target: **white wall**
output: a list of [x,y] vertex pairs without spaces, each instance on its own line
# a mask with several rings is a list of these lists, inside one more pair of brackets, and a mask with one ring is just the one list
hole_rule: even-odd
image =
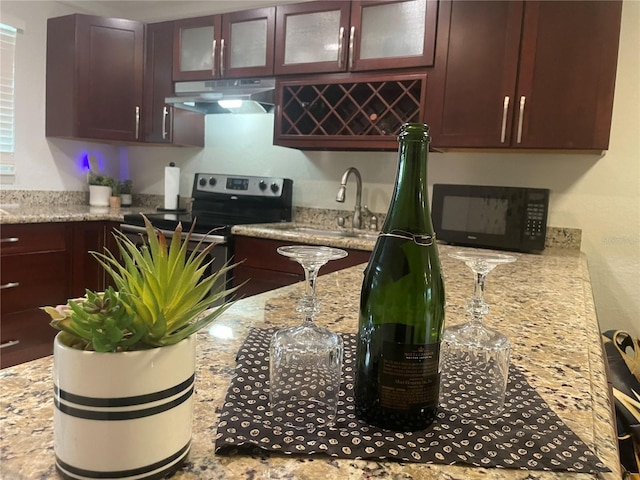
[[47,18],[65,15],[73,12],[57,2],[45,1],[4,1],[0,1],[0,21],[19,25],[25,29],[18,34],[16,46],[15,87],[15,154],[16,176],[14,185],[2,185],[2,189],[60,190],[88,190],[85,173],[82,168],[83,158],[89,153],[95,153],[108,173],[117,174],[119,147],[67,140],[45,138],[46,21]]
[[[18,2],[2,0],[0,12],[21,18],[27,29],[19,40],[16,95],[18,100],[17,109],[16,184],[7,188],[39,190],[85,190],[86,186],[77,166],[79,159],[90,150],[102,158],[108,171],[131,175],[137,192],[161,194],[163,187],[163,167],[173,160],[182,170],[181,195],[189,195],[194,172],[214,172],[282,176],[294,179],[294,203],[306,207],[344,208],[334,200],[341,174],[349,165],[361,169],[365,185],[363,200],[375,211],[386,211],[395,174],[396,154],[372,152],[305,152],[271,145],[273,115],[233,116],[207,116],[207,145],[205,149],[153,147],[120,148],[65,140],[44,139],[44,79],[46,17],[69,13],[55,2]],[[430,182],[470,183],[546,187],[552,190],[549,222],[552,226],[581,228],[583,232],[582,249],[587,255],[601,329],[624,328],[640,336],[640,64],[638,54],[640,47],[640,2],[625,0],[623,7],[622,28],[610,149],[603,155],[520,153],[451,153],[430,155]],[[352,205],[354,189],[348,187],[346,205]]]

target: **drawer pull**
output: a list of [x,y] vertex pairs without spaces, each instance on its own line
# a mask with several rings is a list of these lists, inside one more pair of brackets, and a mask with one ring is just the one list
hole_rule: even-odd
[[18,340],[11,340],[0,344],[0,349],[9,347],[14,346],[20,343],[20,341]]
[[211,70],[212,76],[216,77],[216,69],[215,54],[217,43],[216,39],[212,39],[212,49],[211,58],[212,66]]
[[521,96],[520,98],[518,127],[517,130],[517,142],[519,145],[522,141],[522,137],[523,123],[524,113],[526,98],[525,96]]
[[14,288],[19,286],[19,282],[11,282],[4,284],[0,285],[0,289],[3,289]]
[[140,106],[136,106],[135,109],[135,139],[138,140],[139,138],[140,118]]
[[348,64],[348,70],[351,70],[353,67],[354,44],[355,42],[355,26],[351,26],[350,30],[349,43],[349,48],[348,55],[349,53]]
[[224,39],[225,38],[221,39],[220,56],[220,77],[224,77],[224,70],[225,66],[224,63],[224,59],[225,43]]
[[501,130],[501,143],[504,143],[506,138],[506,126],[510,97],[505,95],[503,103],[503,112]]
[[338,52],[338,68],[342,69],[343,63],[343,57],[344,35],[344,27],[340,27],[339,31]]
[[19,241],[19,237],[6,237],[8,238],[4,238],[0,239],[0,243],[15,243]]
[[168,109],[165,105],[163,108],[162,127],[162,140],[166,140],[168,136],[167,125]]

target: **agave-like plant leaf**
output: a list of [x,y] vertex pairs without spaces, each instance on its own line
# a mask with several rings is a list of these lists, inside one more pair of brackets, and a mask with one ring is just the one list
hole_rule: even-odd
[[181,238],[182,227],[179,223],[169,243],[163,234],[155,229],[145,216],[146,243],[140,248],[120,232],[116,232],[116,240],[121,260],[117,259],[111,252],[91,252],[114,280],[121,300],[126,305],[127,311],[134,316],[134,323],[145,328],[140,342],[150,346],[161,346],[176,343],[209,324],[230,307],[233,302],[227,302],[204,313],[212,304],[233,294],[239,287],[212,291],[213,286],[220,279],[226,278],[226,273],[236,265],[229,262],[216,272],[208,276],[202,277],[210,265],[209,255],[214,245],[203,245],[201,240],[189,254],[188,248],[194,226],[187,232],[185,240]]

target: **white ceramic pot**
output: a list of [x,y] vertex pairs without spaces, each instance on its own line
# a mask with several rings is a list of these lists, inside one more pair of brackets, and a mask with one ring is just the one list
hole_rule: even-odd
[[74,480],[104,478],[135,479],[161,478],[179,468],[187,457],[190,449],[195,371],[195,334],[175,345],[139,351],[115,353],[102,353],[76,350],[62,344],[59,333],[54,342],[54,444],[57,470],[65,478]]
[[89,185],[89,202],[90,206],[109,206],[109,199],[111,196],[112,188],[108,186],[96,185]]

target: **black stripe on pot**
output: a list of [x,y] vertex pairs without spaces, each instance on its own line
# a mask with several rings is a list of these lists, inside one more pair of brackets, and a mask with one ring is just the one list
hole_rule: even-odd
[[194,383],[195,377],[195,372],[185,381],[173,387],[160,391],[142,395],[126,397],[103,398],[82,396],[71,393],[61,389],[56,385],[54,385],[54,394],[56,399],[64,400],[75,404],[93,407],[124,407],[149,403],[171,397],[181,392]]
[[[75,467],[64,462],[56,455],[56,470],[61,474],[63,478],[70,480],[87,479],[125,479],[135,477],[136,480],[150,480],[161,479],[181,467],[189,452],[191,442],[189,442],[174,454],[160,461],[147,466],[141,467],[134,469],[118,471],[107,471],[109,472],[87,470]],[[140,475],[149,474],[146,476],[140,476]]]
[[70,416],[93,420],[112,421],[129,420],[147,417],[158,414],[171,409],[185,402],[193,395],[194,389],[192,385],[185,394],[169,402],[152,407],[144,409],[125,411],[103,411],[87,410],[76,408],[60,402],[58,398],[54,398],[54,404],[57,409]]

